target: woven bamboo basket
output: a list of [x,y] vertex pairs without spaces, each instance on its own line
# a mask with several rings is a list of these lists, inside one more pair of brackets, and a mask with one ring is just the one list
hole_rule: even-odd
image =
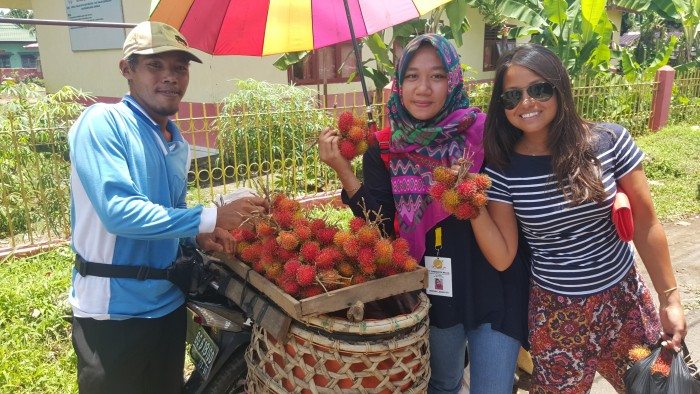
[[415,310],[411,313],[380,320],[371,320],[354,323],[342,319],[323,316],[293,322],[285,344],[276,340],[262,328],[256,325],[246,355],[248,367],[247,384],[247,393],[425,393],[430,375],[428,335],[428,298],[420,293],[420,302]]

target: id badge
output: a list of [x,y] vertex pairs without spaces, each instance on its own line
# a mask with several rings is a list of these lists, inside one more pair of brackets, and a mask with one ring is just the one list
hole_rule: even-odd
[[452,297],[452,281],[451,258],[429,256],[425,256],[425,266],[428,271],[428,286],[426,292],[430,295],[435,295],[439,296]]

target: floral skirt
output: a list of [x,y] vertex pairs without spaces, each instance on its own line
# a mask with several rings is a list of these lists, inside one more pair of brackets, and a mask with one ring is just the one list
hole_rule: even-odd
[[636,345],[652,345],[658,341],[661,331],[659,317],[649,291],[633,266],[627,275],[616,285],[598,294],[586,297],[573,297],[558,295],[543,289],[533,283],[531,287],[528,321],[531,349],[534,366],[531,393],[587,393],[591,388],[595,373],[600,373],[619,392],[624,392],[623,376],[628,367],[628,351]]

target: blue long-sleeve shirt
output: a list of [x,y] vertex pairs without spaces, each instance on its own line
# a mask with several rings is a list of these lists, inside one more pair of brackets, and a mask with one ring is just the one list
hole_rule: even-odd
[[[156,268],[167,268],[177,256],[179,238],[193,237],[201,232],[212,232],[216,219],[216,208],[186,207],[186,176],[189,159],[187,154],[179,160],[185,168],[175,171],[169,170],[166,161],[176,148],[189,150],[180,132],[173,122],[169,121],[167,127],[173,137],[170,143],[163,138],[160,128],[130,96],[126,96],[118,104],[96,104],[86,109],[71,129],[68,135],[71,161],[71,212],[72,244],[74,251],[88,261],[99,263],[121,265],[146,265]],[[69,299],[75,316],[102,319],[122,319],[132,317],[158,317],[168,314],[184,302],[182,292],[167,280],[146,280],[105,278],[93,276],[82,277],[73,269],[73,279]]]

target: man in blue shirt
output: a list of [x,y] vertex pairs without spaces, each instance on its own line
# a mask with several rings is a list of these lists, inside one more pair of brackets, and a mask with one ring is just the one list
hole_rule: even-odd
[[180,392],[182,384],[186,325],[185,299],[181,290],[168,280],[151,276],[125,277],[118,273],[143,267],[155,271],[167,269],[176,260],[181,243],[195,243],[200,249],[233,252],[233,241],[228,231],[241,225],[247,217],[267,209],[264,199],[255,197],[240,199],[221,207],[187,207],[185,201],[190,148],[177,127],[169,118],[177,112],[188,85],[190,61],[201,62],[178,31],[170,26],[154,22],[143,22],[136,26],[126,38],[119,68],[129,87],[129,93],[118,104],[96,104],[86,109],[70,130],[72,246],[77,256],[69,298],[73,311],[73,343],[78,359],[78,380],[80,391],[100,393]]

